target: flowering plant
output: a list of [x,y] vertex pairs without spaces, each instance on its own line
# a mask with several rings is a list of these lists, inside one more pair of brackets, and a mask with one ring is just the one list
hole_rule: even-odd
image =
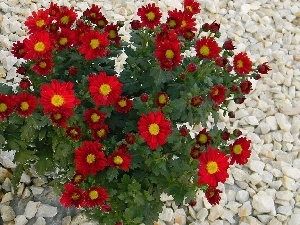
[[[234,113],[226,109],[231,100],[241,104],[252,89],[251,78],[259,79],[261,74],[266,74],[270,69],[266,62],[255,68],[246,52],[236,53],[231,39],[218,44],[219,30],[220,26],[216,22],[203,24],[200,29],[196,28],[197,22],[194,16],[200,12],[200,4],[194,0],[184,0],[182,9],[168,10],[166,21],[162,22],[162,11],[154,4],[149,4],[139,8],[137,14],[141,20],[134,20],[130,22],[131,29],[129,41],[125,41],[119,34],[120,29],[126,23],[109,23],[98,6],[94,4],[79,17],[74,9],[52,3],[49,8],[33,12],[25,22],[30,34],[24,40],[13,43],[12,52],[15,57],[24,59],[24,63],[17,70],[23,77],[16,89],[4,84],[0,84],[0,145],[2,149],[16,150],[15,158],[17,165],[14,175],[14,184],[17,184],[23,170],[28,170],[32,164],[40,175],[46,175],[61,195],[61,203],[67,207],[73,206],[84,209],[90,216],[106,224],[138,224],[143,222],[147,224],[155,221],[163,203],[159,199],[160,194],[164,192],[173,196],[176,203],[192,200],[200,187],[205,193],[210,204],[219,204],[221,191],[217,187],[219,182],[225,182],[228,177],[229,164],[245,164],[250,156],[250,141],[238,130],[221,129],[217,125],[221,113],[234,117]],[[127,60],[119,74],[115,68],[115,59],[125,52]],[[208,127],[207,122],[210,115],[215,121]]]

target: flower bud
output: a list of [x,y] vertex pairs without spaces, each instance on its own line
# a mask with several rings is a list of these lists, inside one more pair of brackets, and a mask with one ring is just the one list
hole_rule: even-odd
[[138,20],[134,20],[130,22],[132,30],[133,29],[134,30],[138,30],[141,26],[141,22]]
[[235,98],[235,103],[240,104],[242,104],[245,100],[245,98],[244,97],[240,97],[236,99]]
[[202,26],[202,29],[206,32],[210,30],[210,25],[208,23],[204,23]]
[[264,63],[258,66],[257,68],[259,73],[263,74],[267,74],[271,69],[267,64],[267,62],[264,62]]
[[109,204],[105,204],[101,206],[102,210],[105,212],[110,212],[111,210],[111,206]]
[[228,131],[224,131],[221,135],[221,138],[226,141],[229,140],[230,136],[230,133]]
[[185,79],[186,78],[186,74],[182,73],[181,72],[180,77],[181,79]]
[[229,39],[225,41],[223,45],[223,48],[226,50],[234,50],[235,48],[233,44],[231,39]]
[[149,98],[149,95],[146,93],[142,93],[144,94],[141,94],[140,98],[142,102],[147,102]]
[[229,89],[233,92],[237,92],[238,90],[238,86],[234,85]]
[[31,85],[31,83],[29,79],[27,78],[22,78],[19,84],[19,87],[23,90],[27,90]]
[[188,72],[195,72],[197,68],[197,66],[193,63],[189,63],[187,67]]
[[218,32],[220,28],[220,24],[219,24],[215,22],[214,21],[211,25],[210,23],[210,27],[209,27],[212,32]]
[[125,140],[127,144],[131,145],[135,143],[136,138],[134,134],[133,133],[129,133],[125,135]]
[[24,75],[26,72],[26,68],[22,66],[18,67],[18,68],[16,72],[22,75]]
[[254,77],[255,80],[257,80],[261,79],[261,75],[260,74],[256,74]]
[[228,118],[235,118],[235,113],[233,112],[229,112],[228,116],[230,117]]
[[184,126],[180,128],[179,132],[181,136],[187,136],[189,134],[189,130]]
[[77,67],[73,66],[71,66],[68,71],[70,75],[76,75],[78,71]]
[[198,203],[194,200],[191,200],[189,203],[189,205],[193,207],[194,206]]
[[239,129],[235,129],[233,132],[233,134],[237,137],[241,136],[242,134],[242,133]]
[[217,66],[222,67],[224,67],[228,62],[227,58],[221,57],[217,57],[219,58],[216,58],[215,62]]

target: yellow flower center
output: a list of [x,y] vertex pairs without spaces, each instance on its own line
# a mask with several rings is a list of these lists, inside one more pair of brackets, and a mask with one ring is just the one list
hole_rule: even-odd
[[41,27],[45,25],[45,21],[42,19],[37,21],[36,20],[36,25],[39,27]]
[[160,96],[159,94],[158,101],[160,104],[165,104],[167,101],[167,99],[165,95],[164,94],[161,94]]
[[239,68],[243,67],[243,61],[242,60],[238,60],[236,66]]
[[122,157],[118,156],[116,156],[115,158],[114,156],[113,162],[118,165],[120,165],[124,162],[123,161]]
[[149,21],[153,21],[155,18],[155,13],[154,12],[150,12],[146,14],[146,16]]
[[90,41],[90,45],[92,49],[94,49],[98,48],[100,44],[98,39],[93,39]]
[[93,190],[89,192],[89,195],[90,199],[94,200],[98,198],[98,196],[99,196],[97,191],[95,190]]
[[5,112],[7,109],[7,105],[4,103],[0,103],[0,112]]
[[233,150],[234,153],[239,155],[240,154],[241,154],[243,149],[242,149],[241,145],[234,145]]
[[72,199],[76,201],[77,199],[78,201],[79,197],[78,193],[73,193],[72,195]]
[[206,166],[207,171],[209,174],[213,174],[217,172],[219,170],[218,165],[215,161],[209,161]]
[[110,30],[109,33],[109,38],[113,39],[116,38],[117,35],[115,30]]
[[55,95],[52,96],[51,100],[51,104],[55,106],[55,107],[59,107],[63,105],[64,105],[65,101],[65,98],[64,100],[63,96],[55,94]]
[[63,16],[60,20],[60,22],[64,24],[68,24],[69,22],[69,18],[66,14],[66,16]]
[[76,175],[74,178],[75,183],[77,183],[82,179],[82,175]]
[[181,24],[182,29],[184,26],[185,28],[187,24],[185,20],[183,20]]
[[190,6],[186,6],[186,9],[190,11],[191,13],[193,10],[191,6]]
[[105,21],[103,20],[99,20],[98,23],[98,25],[102,27],[105,26]]
[[34,49],[36,52],[40,52],[44,51],[46,47],[44,43],[45,42],[38,41],[40,42],[38,42],[34,45]]
[[169,49],[169,51],[168,49],[165,53],[165,57],[169,59],[172,59],[174,56],[175,55],[173,51]]
[[106,132],[105,129],[101,129],[97,131],[97,135],[100,137],[101,137],[105,136]]
[[210,198],[214,196],[215,194],[214,190],[213,192],[212,190],[209,194],[209,196]]
[[47,63],[43,61],[39,63],[39,67],[42,68],[46,68],[47,64]]
[[92,122],[96,123],[97,122],[100,120],[100,116],[96,113],[93,113],[90,118],[91,118]]
[[126,100],[122,99],[123,100],[118,101],[118,105],[121,107],[125,107],[127,104],[126,105]]
[[219,90],[217,89],[215,89],[213,93],[214,97],[215,96],[219,94]]
[[86,158],[87,163],[91,164],[95,162],[95,158],[96,158],[94,154],[88,154]]
[[78,132],[74,129],[73,128],[70,132],[71,135],[74,136],[78,135]]
[[198,139],[200,143],[205,144],[206,143],[208,139],[206,134],[200,134],[199,139]]
[[152,124],[151,123],[148,129],[151,135],[158,135],[160,130],[159,125],[155,123]]
[[29,105],[28,102],[22,102],[20,105],[21,110],[24,111],[28,110],[29,109]]
[[170,20],[169,23],[170,28],[171,27],[175,27],[176,25],[176,21],[174,20]]
[[200,54],[206,56],[208,56],[210,54],[210,50],[208,46],[205,45],[201,47],[200,50]]
[[53,114],[55,115],[53,116],[55,120],[58,120],[62,118],[62,115],[58,113],[57,114]]
[[112,90],[110,85],[106,84],[102,84],[99,89],[99,91],[101,94],[106,96],[107,95],[112,91],[110,90]]
[[96,14],[94,13],[90,13],[90,17],[95,18],[96,16]]
[[65,45],[68,43],[68,39],[65,37],[64,37],[59,40],[59,44],[64,46]]

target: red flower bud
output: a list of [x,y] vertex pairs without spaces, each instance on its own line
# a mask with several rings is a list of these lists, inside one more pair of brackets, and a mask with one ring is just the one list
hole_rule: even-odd
[[70,75],[76,75],[78,71],[77,67],[73,66],[71,66],[68,71]]
[[256,74],[254,77],[255,80],[257,80],[261,79],[261,75],[260,74]]
[[189,203],[189,205],[193,207],[194,206],[198,203],[194,200],[191,200]]
[[24,75],[26,72],[26,68],[22,66],[20,66],[17,70],[16,72],[22,75]]
[[210,30],[210,25],[211,24],[205,23],[202,25],[202,29],[206,32]]
[[233,92],[237,92],[238,90],[238,86],[234,85],[229,89]]
[[23,90],[27,90],[31,85],[31,83],[29,79],[27,78],[22,78],[19,84],[19,87]]
[[126,143],[130,145],[134,144],[136,139],[135,135],[132,133],[128,133],[127,135],[126,133],[125,139]]
[[180,128],[179,132],[181,136],[187,136],[189,134],[189,130],[184,126]]
[[224,67],[228,62],[227,58],[221,57],[217,57],[219,58],[216,58],[215,62],[217,66],[222,67]]
[[223,48],[226,50],[234,50],[235,48],[233,44],[231,39],[229,39],[225,41],[223,45]]
[[216,32],[219,31],[220,27],[220,24],[219,24],[215,22],[214,21],[211,25],[210,23],[210,27],[209,27],[212,32]]
[[133,29],[134,30],[138,30],[141,26],[141,22],[138,20],[134,20],[130,22],[132,30]]
[[197,66],[193,63],[189,63],[187,67],[188,72],[195,72],[197,68]]
[[149,95],[146,93],[142,93],[144,94],[141,94],[140,98],[142,102],[147,102],[149,98]]
[[267,62],[264,62],[264,63],[258,66],[257,68],[259,73],[263,74],[267,74],[271,69],[267,64]]
[[182,73],[181,72],[180,77],[181,79],[185,79],[186,78],[186,74]]
[[228,131],[224,131],[221,136],[222,139],[226,141],[229,140],[230,136],[230,133]]

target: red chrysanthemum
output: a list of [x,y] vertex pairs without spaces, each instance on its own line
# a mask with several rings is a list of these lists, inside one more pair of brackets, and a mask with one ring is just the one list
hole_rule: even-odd
[[135,143],[136,139],[136,138],[135,134],[131,133],[127,133],[125,136],[125,142],[129,145],[131,145]]
[[79,40],[77,40],[78,43],[82,43],[80,41],[80,37],[83,37],[87,31],[89,31],[93,29],[87,24],[86,24],[84,20],[80,19],[79,18],[76,22],[76,27],[75,32],[76,30],[77,37],[79,37]]
[[50,114],[50,119],[52,122],[52,123],[58,127],[66,127],[67,125],[67,120],[69,117],[70,116],[62,112],[54,112]]
[[195,139],[197,144],[200,145],[206,145],[210,144],[210,142],[212,138],[206,130],[206,128],[204,128],[196,135]]
[[194,0],[184,0],[183,4],[184,8],[184,11],[187,13],[194,15],[200,13],[201,7],[200,9],[200,4]]
[[97,57],[103,57],[107,55],[109,51],[107,47],[109,46],[109,44],[108,33],[100,33],[100,31],[88,30],[84,35],[80,37],[81,44],[78,49],[81,54],[85,55],[85,59],[88,60],[92,60],[96,58]]
[[66,135],[71,138],[77,141],[78,140],[79,140],[82,135],[82,133],[79,127],[77,126],[73,126],[71,127],[67,127],[66,130]]
[[102,206],[104,203],[109,197],[105,189],[101,187],[95,186],[93,186],[88,190],[84,192],[85,199],[86,205],[86,206],[91,208],[94,207],[98,206]]
[[156,49],[154,53],[154,54],[159,62],[160,64],[161,69],[164,69],[171,70],[178,65],[179,65],[182,60],[182,58],[180,50],[180,46],[179,41],[170,41],[166,40],[162,43],[156,44]]
[[250,145],[251,145],[251,141],[244,137],[243,137],[236,139],[233,144],[229,145],[231,160],[231,164],[235,163],[240,164],[242,165],[247,163],[249,158],[251,154]]
[[60,83],[58,80],[54,79],[49,85],[45,84],[42,84],[40,94],[41,96],[40,100],[40,104],[44,107],[44,113],[46,114],[56,112],[62,112],[66,115],[71,116],[73,115],[73,110],[76,105],[80,103],[80,100],[75,98],[75,93],[73,89],[73,83],[69,82],[64,82]]
[[100,12],[98,16],[97,14],[97,18],[95,19],[95,23],[97,26],[97,27],[101,29],[105,27],[108,23],[108,22],[105,16]]
[[105,105],[108,106],[115,103],[119,98],[121,94],[122,83],[120,83],[117,76],[109,76],[104,72],[99,72],[99,74],[97,75],[93,74],[88,77],[89,85],[89,91],[91,95],[97,106]]
[[39,31],[41,32],[36,32],[32,33],[29,37],[24,40],[24,46],[25,44],[24,50],[25,52],[24,59],[28,60],[32,59],[51,58],[51,52],[53,48],[52,41],[49,33],[45,31]]
[[100,11],[101,9],[100,7],[94,4],[92,4],[90,9],[86,9],[83,13],[83,16],[87,17],[92,23],[95,23],[96,19],[101,13]]
[[184,35],[186,31],[196,32],[197,31],[196,26],[196,19],[190,14],[185,12],[183,12],[183,16],[182,19],[178,32],[180,35]]
[[138,122],[138,130],[140,135],[145,141],[147,143],[151,150],[154,150],[159,146],[165,145],[168,135],[172,133],[171,123],[168,119],[167,121],[164,117],[164,114],[160,111],[155,112],[151,111],[148,115],[143,114]]
[[117,150],[113,151],[113,155],[109,156],[108,159],[108,165],[114,168],[116,167],[125,170],[123,171],[128,171],[130,166],[132,155],[128,154],[126,154],[126,150],[120,149],[122,150]]
[[170,29],[174,29],[175,31],[179,31],[183,18],[183,16],[184,16],[182,11],[180,10],[175,9],[173,10],[168,10],[168,17],[166,23]]
[[220,104],[226,99],[226,93],[227,89],[222,85],[215,85],[215,86],[211,88],[210,92],[210,96],[211,100],[213,100],[215,103]]
[[201,155],[201,151],[200,147],[198,147],[194,146],[190,151],[190,156],[194,159],[198,159]]
[[98,124],[94,126],[93,125],[92,135],[94,140],[99,141],[100,141],[104,140],[107,136],[109,132],[109,128],[108,125],[104,124]]
[[84,191],[73,184],[69,183],[67,183],[66,185],[65,183],[64,189],[65,189],[60,199],[60,203],[66,207],[74,206],[78,208],[81,207],[85,206],[84,197]]
[[30,80],[27,78],[22,78],[20,82],[19,81],[19,86],[22,90],[26,90],[32,85]]
[[195,48],[197,56],[200,58],[212,59],[218,57],[221,50],[217,43],[213,37],[204,37],[201,39],[196,41]]
[[155,7],[157,6],[153,3],[150,3],[145,6],[142,6],[142,7],[138,9],[137,15],[140,16],[141,20],[142,26],[145,26],[151,29],[154,29],[155,26],[159,25],[162,14],[160,11],[159,7]]
[[49,25],[50,24],[52,19],[51,18],[49,15],[49,10],[47,9],[41,9],[36,12],[32,12],[32,15],[28,17],[26,21],[24,23],[28,28],[29,29],[29,33],[33,33],[39,31],[46,30],[46,29]]
[[106,115],[106,113],[101,112],[101,111],[94,108],[90,109],[87,109],[84,114],[84,121],[88,123],[89,128],[92,129],[96,126],[95,125],[101,124],[105,121]]
[[72,183],[76,185],[80,184],[81,183],[82,183],[85,178],[85,176],[80,173],[79,173],[77,170],[71,180],[71,184]]
[[223,48],[226,50],[234,50],[235,48],[235,46],[233,44],[231,39],[227,39],[223,44]]
[[240,54],[235,55],[233,60],[234,70],[240,75],[249,74],[252,70],[252,62],[247,55],[248,54],[244,52],[238,53]]
[[52,71],[52,67],[53,69],[54,64],[52,60],[53,59],[41,59],[39,60],[35,63],[31,69],[32,71],[37,73],[37,74],[42,76],[50,74]]
[[76,171],[77,171],[84,176],[89,174],[93,174],[94,175],[99,171],[104,170],[104,169],[107,165],[107,160],[106,160],[104,152],[102,150],[102,144],[101,144],[97,142],[88,141],[84,141],[82,145],[82,146],[75,150],[75,159],[74,159],[76,166]]
[[252,89],[252,85],[251,81],[247,80],[243,81],[240,85],[241,92],[244,94],[249,94]]
[[115,43],[118,47],[120,44],[121,37],[118,34],[118,25],[111,24],[107,24],[109,25],[106,25],[104,29],[108,34],[108,39],[111,41],[115,42]]
[[77,38],[77,32],[74,30],[69,29],[71,28],[62,28],[59,33],[58,32],[55,36],[55,42],[57,49],[57,51],[61,51],[68,48],[72,47],[76,45],[78,41]]
[[77,16],[76,12],[74,11],[74,7],[69,8],[67,7],[60,7],[58,12],[56,14],[56,18],[58,26],[62,28],[65,27],[66,27],[70,28],[76,20]]
[[11,115],[14,111],[15,103],[15,96],[13,95],[9,95],[1,94],[0,92],[0,117],[3,122],[5,120],[7,116]]
[[35,95],[31,94],[27,94],[26,92],[22,92],[16,96],[16,109],[18,113],[18,115],[23,117],[27,117],[33,113],[33,112],[37,107],[37,100]]
[[259,73],[263,74],[267,74],[271,69],[267,64],[267,62],[264,62],[264,63],[258,66],[257,68]]
[[198,173],[199,177],[198,184],[206,184],[210,186],[215,187],[218,185],[218,182],[225,182],[226,180],[229,176],[227,170],[229,167],[228,157],[226,156],[224,152],[220,152],[217,148],[213,150],[209,145],[207,151],[208,152],[202,152],[202,153],[199,159],[200,164]]
[[158,108],[163,108],[164,106],[168,104],[169,100],[169,97],[167,93],[165,92],[160,92],[158,93],[157,93],[155,101],[156,106],[160,107]]
[[201,96],[193,96],[191,100],[190,101],[191,106],[196,107],[200,107],[200,106],[204,100]]
[[114,105],[117,112],[122,113],[127,113],[132,109],[133,105],[133,101],[124,96],[121,96],[115,103]]
[[11,51],[14,56],[19,59],[24,58],[25,54],[26,54],[25,50],[25,46],[24,42],[17,41],[17,42],[13,44]]
[[209,187],[206,191],[205,195],[208,201],[211,205],[215,205],[219,204],[219,203],[221,199],[220,194],[223,192],[218,189],[214,187]]

